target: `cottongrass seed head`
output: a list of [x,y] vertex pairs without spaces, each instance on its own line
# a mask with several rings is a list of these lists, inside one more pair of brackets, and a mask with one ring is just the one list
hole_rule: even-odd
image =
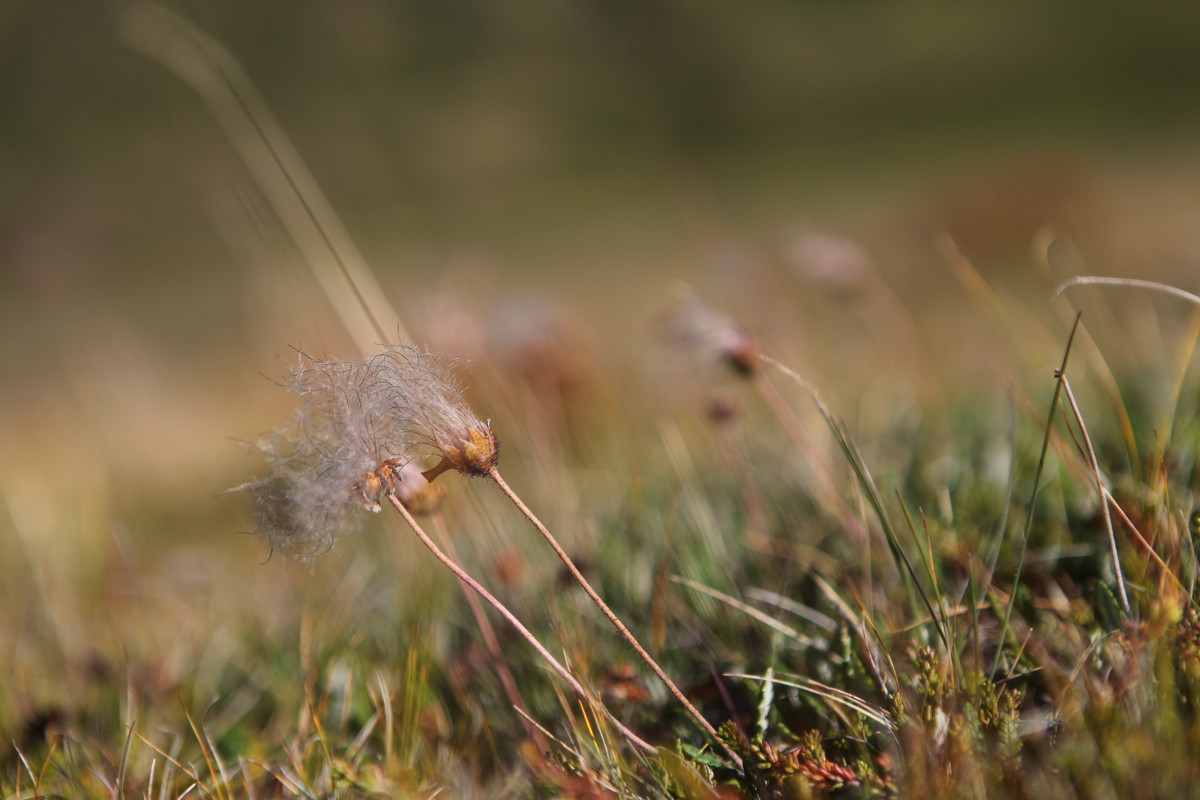
[[395,388],[393,413],[398,424],[404,427],[412,443],[440,458],[439,462],[423,474],[431,482],[444,471],[453,470],[469,476],[487,476],[497,465],[499,444],[489,424],[479,419],[469,407],[447,364],[431,354],[407,348],[395,348],[384,354],[393,367],[382,374]]
[[[240,487],[251,491],[256,501],[257,532],[268,535],[272,550],[305,559],[329,550],[340,532],[356,524],[350,513],[357,505],[378,513],[383,496],[393,492],[402,498],[427,487],[426,481],[451,468],[470,475],[484,474],[497,463],[498,445],[491,429],[471,412],[447,369],[433,355],[405,346],[388,346],[381,352],[362,361],[321,360],[302,353],[283,384],[302,401],[291,424],[264,436],[257,445],[272,463],[267,477]],[[430,451],[442,460],[422,477],[409,461],[422,450]]]

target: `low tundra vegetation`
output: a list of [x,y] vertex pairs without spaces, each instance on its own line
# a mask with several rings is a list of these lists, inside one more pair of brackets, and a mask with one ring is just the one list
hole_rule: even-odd
[[[274,389],[293,398],[293,417],[253,442],[252,478],[214,502],[255,533],[233,550],[198,550],[149,563],[117,546],[98,586],[65,588],[66,573],[35,575],[6,678],[0,717],[8,742],[0,782],[9,797],[455,797],[672,798],[1187,796],[1200,781],[1200,620],[1197,601],[1196,433],[1191,352],[1147,355],[1140,369],[1106,364],[1081,317],[1062,314],[1012,345],[1028,368],[1020,381],[910,387],[902,359],[857,399],[807,373],[779,332],[761,336],[690,289],[671,297],[646,332],[640,373],[602,364],[588,348],[555,348],[555,334],[463,361],[403,342],[345,358],[294,352]],[[1000,304],[979,325],[1011,322]],[[1154,291],[1152,286],[1120,286],[1071,291]],[[78,604],[86,597],[103,598],[90,615]]]

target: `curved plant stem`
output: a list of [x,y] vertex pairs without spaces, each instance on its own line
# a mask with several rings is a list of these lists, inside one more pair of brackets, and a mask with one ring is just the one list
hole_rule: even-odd
[[504,480],[496,468],[492,467],[487,474],[508,498],[547,541],[571,574],[595,604],[641,658],[689,713],[737,766],[742,769],[742,759],[720,738],[715,729],[691,703],[677,686],[637,640],[624,624],[592,587],[554,537],[540,520],[523,502]]
[[435,544],[411,513],[392,492],[385,496],[425,546],[461,581],[478,594],[512,624],[522,636],[538,653],[568,684],[583,702],[602,711],[629,741],[638,748],[650,754],[657,753],[657,748],[638,737],[588,694],[584,688],[545,648],[508,608],[473,578]]
[[1138,279],[1097,276],[1077,276],[1063,282],[1057,286],[1052,296],[1056,298],[1069,288],[1079,285],[1109,285],[1147,289],[1164,293],[1183,299],[1194,304],[1200,305],[1200,296],[1172,286],[1158,282]]

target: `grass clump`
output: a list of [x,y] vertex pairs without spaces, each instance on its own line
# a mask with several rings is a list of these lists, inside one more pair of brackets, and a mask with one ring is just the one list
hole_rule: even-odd
[[[664,451],[615,483],[620,499],[593,514],[588,535],[555,537],[500,474],[498,434],[470,408],[445,361],[420,350],[394,345],[364,359],[340,361],[302,355],[282,383],[300,402],[292,423],[258,442],[270,465],[262,479],[246,485],[271,552],[312,564],[308,579],[237,589],[264,593],[255,601],[218,592],[187,620],[221,620],[182,628],[157,610],[108,609],[124,632],[120,650],[67,651],[44,643],[11,662],[15,701],[4,709],[13,747],[4,765],[4,791],[15,796],[377,797],[449,793],[455,796],[629,797],[1186,796],[1199,779],[1194,754],[1200,741],[1200,628],[1196,608],[1196,531],[1186,474],[1165,458],[1188,443],[1179,438],[1136,476],[1105,469],[1114,429],[1087,419],[1089,383],[1061,354],[1051,362],[1041,388],[1051,405],[1008,422],[1001,406],[948,405],[940,420],[879,441],[834,414],[829,403],[756,344],[752,370],[720,357],[705,362],[741,383],[743,396],[722,415],[675,413],[661,427]],[[411,552],[372,521],[389,506],[425,549]],[[430,554],[460,581],[466,601],[443,591],[424,565]],[[29,677],[39,668],[69,676],[67,693],[40,689]],[[525,522],[553,545],[557,559],[541,560],[516,522]],[[564,456],[545,465],[563,486],[572,473]],[[577,582],[604,618],[571,599]],[[366,532],[313,561],[354,527]],[[618,413],[595,431],[602,440],[622,422]],[[446,480],[452,472],[481,479],[469,487]],[[257,574],[300,577],[271,563]],[[479,364],[491,393],[504,387]],[[1006,469],[980,448],[1011,456]],[[962,429],[963,452],[945,446]],[[616,466],[599,446],[588,457]],[[603,633],[615,621],[625,641]],[[519,465],[521,443],[505,451]]]
[[[539,396],[478,360],[479,397],[500,417],[495,427],[472,410],[448,360],[399,344],[346,361],[300,354],[281,384],[299,404],[290,423],[256,443],[269,467],[245,489],[274,563],[191,552],[182,566],[118,544],[99,580],[88,584],[48,570],[28,544],[13,551],[34,569],[8,569],[12,595],[37,598],[28,615],[3,618],[22,646],[0,663],[8,679],[0,721],[12,747],[0,762],[0,791],[15,797],[344,797],[415,796],[671,798],[1189,796],[1200,781],[1200,629],[1195,501],[1196,426],[1171,408],[1172,436],[1147,444],[1128,433],[1152,428],[1138,409],[1099,413],[1125,371],[1098,363],[1083,321],[1051,326],[1058,342],[1024,383],[1011,382],[1008,403],[960,384],[914,408],[873,417],[862,410],[871,397],[820,393],[762,341],[694,295],[683,296],[659,322],[673,362],[690,376],[671,385],[672,406],[635,396],[651,413],[635,419],[619,401],[581,413],[567,395]],[[30,531],[39,519],[14,486],[4,486],[11,517]],[[1195,382],[1185,364],[1169,395],[1182,404]],[[390,535],[383,509],[390,508],[419,541]],[[431,565],[430,555],[461,585],[460,597]],[[546,423],[535,431],[507,423],[508,417]],[[500,473],[500,432],[512,480]],[[555,516],[547,526],[523,496]],[[333,545],[352,528],[365,534]]]

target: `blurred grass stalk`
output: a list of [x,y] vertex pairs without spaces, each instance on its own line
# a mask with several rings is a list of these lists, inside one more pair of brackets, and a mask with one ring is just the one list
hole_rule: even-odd
[[322,291],[362,354],[370,354],[386,341],[409,340],[409,335],[362,255],[284,131],[237,61],[228,51],[186,19],[154,3],[137,3],[125,11],[120,21],[120,35],[128,45],[163,64],[197,92],[211,110],[307,262]]

